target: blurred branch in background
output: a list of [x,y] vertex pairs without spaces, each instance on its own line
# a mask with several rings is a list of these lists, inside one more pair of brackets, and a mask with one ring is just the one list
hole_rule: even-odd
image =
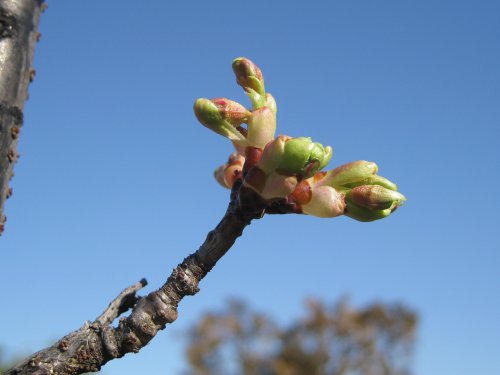
[[417,316],[411,309],[399,304],[375,303],[362,308],[354,308],[344,299],[330,307],[316,300],[308,300],[306,304],[306,312],[304,316],[285,327],[279,325],[263,313],[253,311],[242,301],[230,301],[222,311],[205,314],[198,324],[190,331],[188,344],[186,352],[190,368],[184,375],[361,375],[409,375],[417,325]]

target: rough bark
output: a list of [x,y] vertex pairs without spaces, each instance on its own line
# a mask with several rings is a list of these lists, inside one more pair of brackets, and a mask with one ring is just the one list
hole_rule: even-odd
[[32,67],[35,45],[39,37],[38,28],[39,18],[44,6],[43,0],[0,0],[0,235],[3,231],[6,218],[3,213],[5,201],[13,193],[9,186],[9,181],[13,175],[13,166],[19,155],[17,151],[17,143],[20,127],[23,121],[23,108],[28,96],[27,88],[35,73]]
[[[231,199],[225,215],[215,229],[208,233],[206,240],[196,252],[190,255],[174,269],[164,285],[144,297],[137,297],[136,292],[146,284],[145,279],[124,290],[94,322],[87,322],[79,329],[65,336],[53,345],[34,354],[5,373],[5,375],[24,374],[57,374],[66,375],[97,371],[107,362],[131,352],[136,352],[149,343],[152,338],[169,323],[175,321],[178,315],[177,306],[184,296],[194,295],[199,291],[198,284],[216,264],[219,259],[227,252],[253,219],[261,218],[268,208],[273,213],[291,212],[284,201],[268,206],[257,196],[243,187],[240,181],[235,184],[231,193]],[[117,326],[112,326],[113,321],[129,309],[133,309],[129,315],[120,319]]]

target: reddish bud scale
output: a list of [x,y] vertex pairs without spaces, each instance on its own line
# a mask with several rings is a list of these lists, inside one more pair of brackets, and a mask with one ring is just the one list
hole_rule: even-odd
[[245,186],[250,187],[254,190],[259,193],[263,191],[267,178],[267,176],[264,171],[257,167],[252,167],[248,172],[245,177],[245,178],[244,182]]
[[359,205],[373,209],[386,209],[390,207],[394,202],[384,193],[387,192],[393,193],[392,192],[380,186],[376,185],[365,185],[363,186],[359,186],[352,189],[349,194],[350,197],[353,202]]
[[227,186],[231,188],[237,180],[242,178],[242,173],[243,165],[245,160],[243,156],[239,154],[235,153],[230,156],[226,167],[224,170],[224,180]]
[[309,184],[306,180],[302,180],[297,186],[291,195],[291,196],[295,202],[301,205],[306,204],[310,201],[312,197],[312,193],[311,188]]
[[254,147],[248,146],[245,150],[245,159],[246,157],[245,163],[243,168],[243,172],[244,174],[250,171],[250,169],[256,165],[261,158],[263,151],[261,148]]
[[313,174],[311,172],[311,171],[319,169],[319,167],[318,169],[320,163],[318,161],[314,161],[305,166],[305,176]]
[[229,166],[225,169],[224,174],[224,180],[226,184],[229,188],[232,188],[234,184],[237,180],[242,178],[242,171],[241,167],[237,166]]
[[313,184],[323,179],[327,173],[327,172],[322,171],[324,172],[319,172],[314,175],[313,178]]

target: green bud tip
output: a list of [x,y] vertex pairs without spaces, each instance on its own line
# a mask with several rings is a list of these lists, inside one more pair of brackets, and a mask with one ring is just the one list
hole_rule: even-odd
[[291,138],[286,142],[285,146],[283,159],[279,167],[279,170],[286,174],[294,174],[301,178],[307,178],[313,175],[329,162],[332,156],[332,151],[331,147],[323,147],[320,143],[312,142],[311,138],[303,137]]
[[325,174],[322,180],[318,181],[318,184],[331,186],[334,187],[341,187],[364,180],[371,177],[376,174],[378,168],[375,163],[361,160],[362,161],[357,161],[346,164],[329,171]]
[[237,103],[227,100],[224,105],[221,98],[212,100],[201,98],[196,100],[194,107],[194,111],[197,118],[200,123],[211,130],[221,135],[234,141],[245,141],[245,136],[237,128],[246,117],[249,112],[242,106]]
[[351,188],[353,188],[357,186],[368,185],[379,185],[385,187],[385,188],[391,190],[396,191],[398,190],[397,185],[393,182],[381,176],[377,175],[373,175],[369,177],[368,178],[351,183],[343,185],[343,186]]

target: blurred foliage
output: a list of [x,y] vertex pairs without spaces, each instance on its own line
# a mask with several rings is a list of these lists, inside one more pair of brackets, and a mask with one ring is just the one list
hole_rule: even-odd
[[318,301],[311,300],[306,303],[306,312],[305,316],[286,327],[281,327],[264,314],[253,311],[241,301],[231,301],[222,312],[205,314],[197,325],[189,333],[188,345],[186,353],[190,369],[183,374],[191,375],[411,375],[410,367],[417,323],[417,317],[415,313],[402,305],[377,303],[358,309],[352,307],[344,300],[330,307]]

